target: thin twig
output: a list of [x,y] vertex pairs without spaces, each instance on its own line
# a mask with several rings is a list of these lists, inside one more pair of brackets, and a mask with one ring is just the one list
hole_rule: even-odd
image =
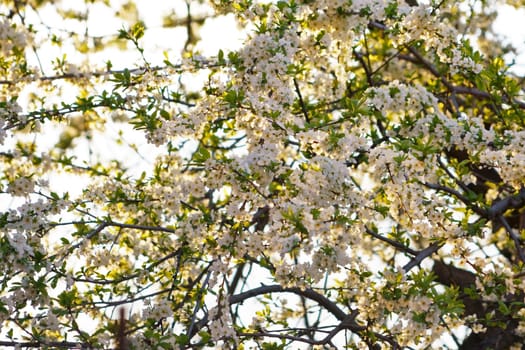
[[448,193],[448,194],[452,195],[458,199],[470,208],[477,214],[483,217],[488,217],[488,212],[480,208],[472,203],[472,201],[467,198],[459,192],[451,188],[441,185],[426,182],[422,184],[431,189],[432,189]]
[[368,234],[386,243],[387,243],[395,248],[404,252],[412,255],[416,256],[420,253],[418,251],[414,250],[407,246],[399,242],[383,236],[366,227],[365,229]]
[[304,101],[301,93],[300,88],[296,79],[297,78],[293,78],[293,81],[296,92],[298,96],[301,109],[307,123],[311,122],[310,121],[310,118]]
[[205,280],[196,297],[197,300],[194,309],[192,316],[191,323],[188,332],[188,334],[192,334],[194,326],[195,326],[197,313],[201,306],[201,302],[202,300],[201,296],[203,292],[203,290],[207,288],[208,282],[210,278],[212,271],[208,270]]
[[499,214],[497,217],[504,227],[513,241],[519,257],[522,262],[525,262],[525,255],[522,249],[520,239],[515,233],[511,227],[510,226],[508,222],[502,214]]

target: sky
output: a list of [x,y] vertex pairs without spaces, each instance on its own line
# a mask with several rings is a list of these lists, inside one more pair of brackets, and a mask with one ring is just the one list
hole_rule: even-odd
[[494,28],[497,32],[501,33],[511,41],[515,46],[519,48],[518,55],[514,57],[507,57],[508,62],[515,59],[516,63],[512,69],[518,74],[525,75],[525,26],[523,23],[525,20],[525,8],[517,9],[511,6],[506,5],[501,7],[498,16],[494,24]]

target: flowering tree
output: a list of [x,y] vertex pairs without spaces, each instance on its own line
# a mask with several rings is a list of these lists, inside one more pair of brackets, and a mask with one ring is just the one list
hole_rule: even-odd
[[[250,348],[268,349],[305,348],[398,349],[448,346],[463,349],[520,349],[525,340],[525,124],[524,77],[510,70],[504,58],[516,52],[491,30],[498,4],[487,1],[340,1],[304,0],[274,1],[228,0],[173,2],[171,12],[148,5],[163,21],[157,28],[144,17],[143,2],[1,0],[0,14],[0,257],[3,269],[0,287],[0,345],[13,347],[125,349]],[[223,20],[237,21],[238,33],[220,33],[243,37],[241,46],[204,55],[204,26]]]

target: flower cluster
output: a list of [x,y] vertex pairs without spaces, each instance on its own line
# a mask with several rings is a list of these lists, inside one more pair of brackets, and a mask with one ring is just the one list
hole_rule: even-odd
[[28,42],[28,38],[25,32],[23,27],[21,28],[14,23],[9,21],[4,17],[0,22],[0,52],[1,56],[8,57],[12,55],[14,51],[23,50],[27,46]]

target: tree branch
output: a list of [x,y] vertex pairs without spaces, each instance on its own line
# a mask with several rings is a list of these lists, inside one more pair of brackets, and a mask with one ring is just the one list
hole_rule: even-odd
[[423,185],[431,189],[444,192],[449,194],[455,197],[465,204],[469,208],[470,208],[477,214],[483,217],[487,217],[488,213],[487,211],[480,208],[472,203],[472,201],[467,198],[459,192],[451,188],[442,185],[425,182]]
[[409,272],[412,268],[420,264],[422,261],[436,252],[445,244],[441,243],[435,242],[431,244],[431,245],[424,249],[419,252],[412,260],[403,267],[403,269],[405,273]]
[[522,262],[525,262],[525,255],[521,246],[520,238],[515,234],[513,230],[510,226],[508,222],[502,214],[498,214],[497,218],[502,224],[513,241],[519,257]]
[[[295,287],[290,287],[286,288],[279,285],[263,285],[263,286],[238,294],[230,296],[229,301],[230,304],[242,303],[243,301],[260,295],[272,293],[285,292],[293,293],[307,298],[316,301],[339,320],[342,321],[346,319],[347,313],[342,310],[333,302],[324,296],[316,292],[312,289],[303,289]],[[365,329],[361,326],[355,324],[355,330],[360,330]]]
[[0,341],[0,346],[10,347],[14,349],[21,348],[36,348],[49,347],[63,349],[82,349],[80,350],[89,349],[93,349],[93,346],[91,344],[74,342],[47,342],[43,341],[29,342],[5,341]]
[[522,188],[517,195],[507,197],[501,200],[495,201],[487,211],[487,215],[489,219],[493,220],[493,219],[498,217],[504,213],[509,209],[519,209],[525,207],[525,187]]
[[386,243],[387,243],[397,249],[404,252],[415,256],[418,255],[418,251],[414,250],[403,244],[399,242],[383,236],[375,232],[367,227],[365,227],[366,232],[370,235]]

